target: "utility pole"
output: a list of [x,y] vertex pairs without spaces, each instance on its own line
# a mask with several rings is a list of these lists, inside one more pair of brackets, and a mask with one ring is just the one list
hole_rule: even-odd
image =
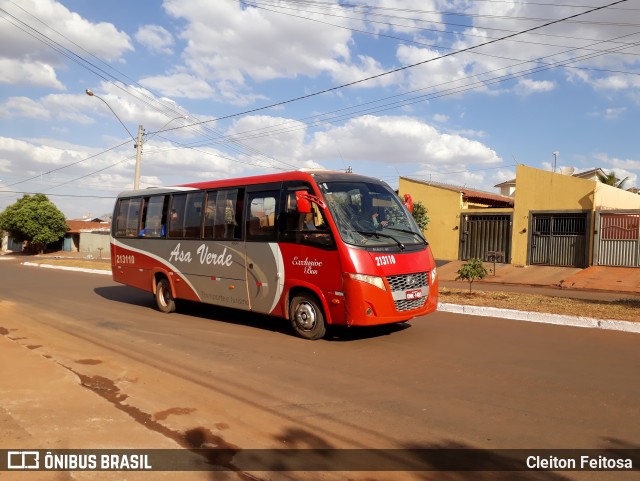
[[143,142],[143,138],[144,130],[143,125],[139,125],[138,130],[138,134],[137,141],[135,146],[136,150],[136,160],[134,182],[134,190],[139,189],[140,177],[140,169],[142,153]]

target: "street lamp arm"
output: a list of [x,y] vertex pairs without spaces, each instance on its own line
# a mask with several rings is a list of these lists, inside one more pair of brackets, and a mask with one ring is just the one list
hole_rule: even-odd
[[147,141],[159,133],[164,131],[164,128],[172,122],[176,120],[183,119],[181,120],[186,120],[190,117],[187,115],[184,115],[173,118],[164,124],[161,128],[156,131],[146,134],[144,135],[148,135],[145,140]]
[[108,103],[103,99],[99,96],[93,93],[93,91],[86,89],[85,93],[89,96],[95,97],[102,101],[111,111],[124,128],[128,133],[136,145],[137,145],[137,141],[133,135],[126,126],[120,118]]

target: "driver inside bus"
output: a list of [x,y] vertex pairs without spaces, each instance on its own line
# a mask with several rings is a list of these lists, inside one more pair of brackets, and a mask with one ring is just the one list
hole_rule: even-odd
[[382,220],[378,211],[374,209],[374,210],[370,212],[370,216],[371,222],[375,230],[382,230],[386,225],[387,227],[388,221],[386,220]]
[[306,213],[304,216],[303,223],[302,228],[303,226],[303,230],[316,230],[317,228],[314,222],[313,215],[313,213],[309,212],[311,213]]

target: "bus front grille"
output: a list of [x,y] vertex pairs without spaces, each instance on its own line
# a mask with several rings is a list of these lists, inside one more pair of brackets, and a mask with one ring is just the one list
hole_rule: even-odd
[[[420,272],[416,273],[391,276],[386,277],[392,292],[397,293],[401,292],[404,293],[409,290],[420,289],[427,286],[427,293],[428,291],[428,272]],[[423,297],[412,299],[399,299],[395,296],[394,304],[397,311],[406,311],[416,309],[423,307],[427,299],[427,295],[421,296]]]
[[421,272],[417,273],[391,276],[386,277],[392,291],[404,291],[428,286],[428,276],[427,272]]

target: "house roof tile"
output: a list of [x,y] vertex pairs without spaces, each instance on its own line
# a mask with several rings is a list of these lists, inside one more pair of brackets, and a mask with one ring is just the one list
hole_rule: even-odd
[[67,224],[69,228],[68,233],[74,234],[78,234],[82,231],[108,231],[110,228],[110,224],[107,222],[98,222],[82,220],[67,220]]
[[406,177],[401,177],[408,180],[435,187],[460,193],[466,199],[472,201],[478,201],[486,203],[496,207],[513,207],[514,203],[514,199],[510,197],[488,192],[470,188],[437,182],[420,180]]

